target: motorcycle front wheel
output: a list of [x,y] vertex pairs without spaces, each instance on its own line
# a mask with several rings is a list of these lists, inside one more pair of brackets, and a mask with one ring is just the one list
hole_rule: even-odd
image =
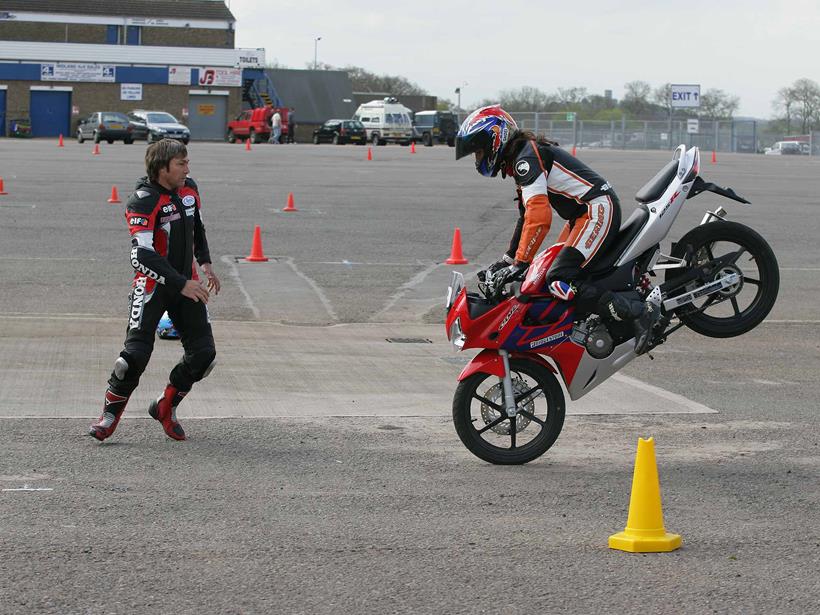
[[453,420],[457,434],[468,450],[481,459],[494,464],[507,465],[523,464],[538,458],[552,446],[561,432],[565,415],[565,403],[562,390],[556,376],[549,370],[536,362],[514,358],[510,362],[510,366],[517,413],[513,419],[507,416],[502,380],[496,376],[484,373],[476,373],[460,382],[456,390],[453,403]]
[[[762,322],[773,307],[779,291],[779,270],[776,257],[765,239],[752,229],[744,225],[728,221],[720,221],[701,225],[689,231],[675,245],[671,256],[682,258],[690,246],[692,250],[693,266],[703,266],[719,257],[733,255],[733,263],[716,270],[708,277],[689,282],[679,292],[684,292],[708,283],[728,273],[738,273],[740,278],[738,284],[698,299],[693,303],[677,309],[675,313],[686,326],[699,334],[716,338],[734,337],[746,333]],[[685,274],[685,270],[669,269],[666,276],[666,284],[674,288],[675,280]]]

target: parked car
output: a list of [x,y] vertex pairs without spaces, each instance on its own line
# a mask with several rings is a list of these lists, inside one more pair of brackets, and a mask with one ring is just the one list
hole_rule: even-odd
[[764,155],[800,155],[803,153],[800,142],[796,141],[777,141],[772,147],[768,148],[764,151]]
[[458,128],[457,122],[454,114],[450,112],[438,111],[420,111],[415,114],[414,127],[414,137],[426,146],[431,146],[435,143],[445,143],[450,146],[454,146],[455,138]]
[[96,144],[104,140],[111,144],[116,140],[121,140],[128,145],[134,142],[134,128],[125,114],[117,112],[99,112],[93,113],[78,123],[76,134],[77,142],[82,143],[87,139],[92,139]]
[[313,143],[318,144],[322,142],[330,142],[334,144],[356,143],[363,146],[367,141],[367,137],[364,125],[359,120],[348,120],[332,119],[327,121],[319,128],[313,131]]
[[147,141],[150,143],[165,138],[177,139],[186,144],[190,141],[190,130],[169,113],[162,111],[133,110],[129,113],[132,123],[139,124],[144,124],[147,132]]

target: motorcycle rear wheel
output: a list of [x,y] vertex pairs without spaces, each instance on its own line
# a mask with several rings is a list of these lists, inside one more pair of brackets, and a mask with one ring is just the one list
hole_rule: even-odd
[[510,363],[518,413],[512,421],[506,414],[503,390],[499,377],[484,373],[477,373],[460,382],[455,392],[453,404],[453,421],[457,434],[468,450],[481,459],[490,463],[502,465],[514,465],[523,464],[538,458],[552,446],[561,432],[565,415],[565,400],[558,380],[550,370],[535,362],[514,358]]
[[[686,254],[687,246],[692,246],[695,263],[702,264],[740,249],[744,250],[736,262],[736,271],[742,275],[738,285],[699,299],[694,303],[679,308],[674,312],[686,326],[697,333],[714,338],[727,338],[741,335],[751,330],[763,321],[775,303],[779,288],[779,271],[776,257],[765,239],[752,229],[742,224],[726,221],[718,221],[705,224],[692,229],[677,242],[671,255],[680,259]],[[684,274],[685,270],[672,269],[667,271],[666,282],[668,286]],[[724,272],[716,272],[715,277],[695,281],[686,287],[690,289],[707,283]]]

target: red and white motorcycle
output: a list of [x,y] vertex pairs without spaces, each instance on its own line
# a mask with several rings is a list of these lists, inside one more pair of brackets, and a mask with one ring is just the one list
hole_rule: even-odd
[[[563,245],[556,244],[537,255],[523,280],[497,289],[481,284],[482,294],[467,292],[463,275],[454,271],[446,302],[448,339],[458,349],[482,348],[461,373],[453,402],[453,419],[458,435],[467,448],[479,458],[495,464],[522,464],[537,458],[552,446],[564,425],[565,399],[557,377],[561,378],[572,400],[577,400],[613,375],[636,357],[632,324],[606,323],[597,315],[577,313],[572,303],[562,302],[546,292],[545,274]],[[670,255],[662,254],[660,246],[685,202],[706,190],[742,203],[750,203],[730,189],[719,187],[699,177],[700,159],[698,148],[677,147],[672,160],[635,196],[640,205],[623,225],[607,259],[589,273],[596,283],[611,291],[633,293],[633,298],[652,302],[662,315],[653,332],[650,348],[665,342],[670,334],[684,325],[705,336],[720,338],[742,335],[761,323],[774,305],[780,287],[777,259],[766,241],[752,228],[727,220],[723,207],[707,212],[700,223],[672,245]],[[652,280],[663,271],[663,283]]]

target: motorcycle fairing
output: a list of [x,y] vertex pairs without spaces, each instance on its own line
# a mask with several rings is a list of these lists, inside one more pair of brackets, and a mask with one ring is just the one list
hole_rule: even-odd
[[[470,362],[462,371],[458,377],[459,382],[478,372],[491,374],[500,378],[504,377],[505,373],[503,361],[500,355],[497,351],[490,349],[485,349],[473,358]],[[522,358],[536,362],[549,370],[553,373],[558,373],[553,365],[538,355],[512,352],[508,355],[510,359]]]

